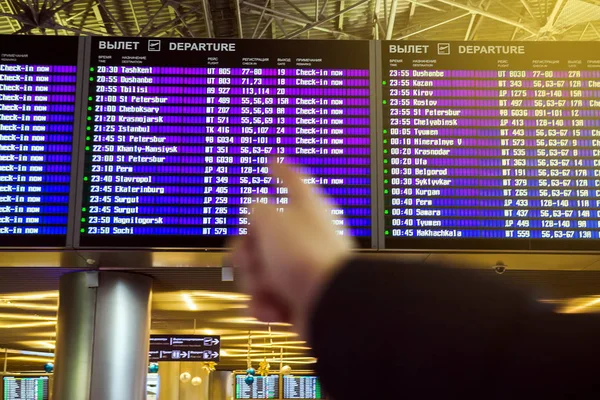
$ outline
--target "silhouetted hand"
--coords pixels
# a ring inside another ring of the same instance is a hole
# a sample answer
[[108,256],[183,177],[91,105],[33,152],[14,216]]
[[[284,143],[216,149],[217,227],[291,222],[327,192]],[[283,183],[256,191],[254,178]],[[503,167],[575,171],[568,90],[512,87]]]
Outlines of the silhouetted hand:
[[237,239],[234,248],[232,257],[233,265],[238,268],[241,275],[241,289],[252,296],[250,311],[259,320],[267,322],[291,322],[302,336],[307,338],[307,325],[310,314],[330,278],[343,263],[349,258],[352,241],[349,237],[336,234],[336,230],[331,221],[331,211],[324,199],[314,193],[309,186],[304,184],[301,176],[282,164],[272,164],[271,169],[273,176],[289,189],[289,204],[283,213],[277,212],[276,206],[260,204],[251,212],[248,234]]

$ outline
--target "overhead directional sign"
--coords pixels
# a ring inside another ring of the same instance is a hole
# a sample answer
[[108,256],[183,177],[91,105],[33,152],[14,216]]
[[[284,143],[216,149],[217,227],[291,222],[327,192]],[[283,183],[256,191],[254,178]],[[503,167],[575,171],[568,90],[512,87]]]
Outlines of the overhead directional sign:
[[220,336],[214,336],[184,335],[179,336],[167,335],[152,335],[150,339],[150,361],[207,361],[218,362],[220,359]]

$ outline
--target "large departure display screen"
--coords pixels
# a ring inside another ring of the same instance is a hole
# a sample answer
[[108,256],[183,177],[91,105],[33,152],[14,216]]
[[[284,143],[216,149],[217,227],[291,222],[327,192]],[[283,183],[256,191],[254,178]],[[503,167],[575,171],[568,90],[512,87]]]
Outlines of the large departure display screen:
[[371,171],[369,42],[233,40],[227,41],[125,38],[92,38],[85,158],[84,190],[80,233],[82,246],[183,247],[222,247],[226,236],[246,234],[251,205],[268,202],[283,207],[288,204],[287,189],[276,185],[269,175],[268,160],[299,167],[313,178],[309,181],[338,205],[332,211],[340,233],[354,235],[366,246],[371,247]]
[[380,134],[383,138],[383,178],[385,248],[464,248],[469,249],[600,250],[600,84],[600,44],[541,42],[511,43],[477,42],[382,42],[383,125]]
[[3,400],[48,400],[49,396],[48,380],[48,376],[40,377],[5,377],[3,379]]
[[64,247],[67,243],[67,237],[73,132],[74,128],[77,70],[78,38],[14,36],[0,36],[0,246]]
[[279,399],[279,382],[280,378],[279,375],[259,376],[254,376],[254,382],[249,386],[245,381],[247,375],[236,375],[236,389],[235,399]]

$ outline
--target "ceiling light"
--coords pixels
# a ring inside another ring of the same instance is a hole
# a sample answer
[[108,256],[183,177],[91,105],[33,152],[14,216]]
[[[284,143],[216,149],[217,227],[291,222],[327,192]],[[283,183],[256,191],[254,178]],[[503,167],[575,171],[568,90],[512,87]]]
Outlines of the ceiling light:
[[578,298],[574,299],[568,301],[566,306],[557,311],[563,313],[571,314],[578,313],[589,312],[589,308],[600,304],[600,297],[592,297],[594,298],[587,297],[582,298]]
[[58,298],[59,294],[58,291],[50,291],[48,292],[38,292],[24,293],[8,295],[4,295],[0,296],[1,299],[8,300],[32,300],[53,299]]
[[30,322],[26,323],[8,324],[0,324],[0,329],[11,329],[28,328],[39,327],[48,326],[52,326],[56,325],[56,322],[52,321],[46,321],[42,322]]
[[0,301],[0,308],[10,308],[29,309],[38,310],[55,311],[59,310],[57,305],[48,305],[32,303],[28,303],[14,302],[7,301],[3,303]]
[[250,300],[250,296],[243,294],[234,293],[218,292],[200,291],[192,292],[194,296],[199,297],[211,298],[223,300],[234,301],[246,301]]
[[197,306],[196,305],[192,299],[188,294],[182,294],[182,297],[187,306],[190,310],[195,311],[197,310]]
[[29,314],[15,313],[16,314],[8,313],[0,313],[0,320],[4,319],[9,320],[39,320],[52,321],[56,321],[57,317],[47,316],[42,316],[33,314]]
[[19,356],[15,357],[9,357],[9,360],[14,361],[24,361],[43,362],[48,362],[46,361],[51,360],[55,357],[42,357],[22,356]]
[[292,325],[288,323],[279,322],[269,323],[264,322],[260,321],[255,318],[251,317],[234,317],[230,318],[217,318],[210,321],[217,322],[235,324],[257,325],[266,326],[270,325],[273,326],[282,326],[291,327]]
[[[299,335],[292,332],[273,332],[270,336],[268,332],[264,332],[266,333],[258,334],[252,333],[252,339],[264,339],[272,337],[294,337]],[[229,336],[223,335],[221,337],[221,341],[248,340],[248,334],[244,335],[233,335]]]
[[38,348],[55,349],[55,342],[47,341],[20,341],[18,343],[29,348]]

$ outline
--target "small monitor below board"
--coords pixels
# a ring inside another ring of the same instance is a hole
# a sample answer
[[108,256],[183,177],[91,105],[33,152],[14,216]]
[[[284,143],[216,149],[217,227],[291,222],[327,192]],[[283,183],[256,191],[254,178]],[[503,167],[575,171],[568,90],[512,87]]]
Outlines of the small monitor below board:
[[49,392],[48,377],[46,376],[37,377],[25,376],[5,376],[3,379],[3,400],[49,400]]
[[307,375],[287,375],[283,377],[283,399],[327,399],[323,392],[319,378],[317,376]]
[[280,379],[279,375],[259,376],[254,376],[254,382],[251,384],[246,383],[246,375],[239,374],[235,376],[235,399],[279,399],[279,391]]

